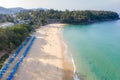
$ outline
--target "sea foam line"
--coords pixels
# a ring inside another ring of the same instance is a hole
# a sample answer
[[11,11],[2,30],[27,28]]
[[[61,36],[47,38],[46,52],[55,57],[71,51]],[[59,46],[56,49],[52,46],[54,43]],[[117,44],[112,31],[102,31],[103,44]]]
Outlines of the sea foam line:
[[[80,80],[78,77],[76,70],[75,62],[74,61],[73,56],[74,55],[70,54],[71,57],[74,70],[74,80]],[[62,33],[62,28],[60,28],[59,33],[60,36],[62,40],[63,45],[65,46],[65,50],[64,53],[67,54],[68,52],[68,47],[63,38]]]

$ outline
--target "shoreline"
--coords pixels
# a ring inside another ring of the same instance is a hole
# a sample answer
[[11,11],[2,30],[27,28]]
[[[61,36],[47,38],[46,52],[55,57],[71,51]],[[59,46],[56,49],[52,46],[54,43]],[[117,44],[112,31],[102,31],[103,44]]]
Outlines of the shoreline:
[[73,73],[74,71],[73,77],[74,79],[72,80],[80,80],[78,77],[76,69],[76,67],[73,57],[74,56],[70,53],[68,53],[68,47],[66,43],[65,42],[64,37],[63,39],[61,28],[59,32],[60,32],[59,36],[60,35],[62,42],[65,47],[64,55],[65,54],[69,54],[73,65],[73,70],[74,68]]
[[[54,26],[54,27],[57,27],[59,30],[58,30],[58,36],[59,36],[62,47],[63,48],[63,53],[62,54],[63,54],[64,61],[63,61],[63,67],[64,67],[64,69],[69,69],[72,68],[72,72],[73,72],[72,76],[73,76],[72,80],[79,80],[76,74],[75,74],[76,73],[76,68],[75,68],[74,59],[73,59],[72,54],[70,54],[68,53],[68,47],[67,47],[67,44],[65,43],[63,36],[62,36],[62,32],[61,32],[62,27],[64,27],[69,24],[62,24],[63,23],[49,24],[49,26]],[[70,80],[70,79],[65,79],[65,80]],[[70,74],[70,73],[67,73],[67,74]],[[69,60],[68,62],[67,60]],[[68,57],[66,58],[66,57]],[[69,59],[68,58],[69,58]],[[67,64],[67,65],[66,65]],[[66,77],[66,76],[65,76]],[[64,79],[63,79],[64,80]]]

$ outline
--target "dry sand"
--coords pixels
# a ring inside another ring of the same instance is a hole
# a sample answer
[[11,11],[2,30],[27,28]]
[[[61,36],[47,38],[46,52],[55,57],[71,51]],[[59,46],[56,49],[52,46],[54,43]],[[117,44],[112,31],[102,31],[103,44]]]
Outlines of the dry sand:
[[65,25],[63,24],[52,24],[44,26],[42,28],[36,29],[38,30],[34,33],[32,34],[36,36],[36,39],[33,44],[28,54],[25,59],[24,59],[17,72],[14,78],[14,80],[73,80],[74,71],[73,69],[73,65],[72,63],[70,54],[68,54],[64,53],[65,49],[65,46],[64,46],[61,38],[59,34],[60,30],[61,27]]

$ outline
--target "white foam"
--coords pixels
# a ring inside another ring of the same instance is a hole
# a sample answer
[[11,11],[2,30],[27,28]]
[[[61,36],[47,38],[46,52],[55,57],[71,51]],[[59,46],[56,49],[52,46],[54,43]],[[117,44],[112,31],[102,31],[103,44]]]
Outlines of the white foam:
[[[80,80],[78,77],[77,73],[76,72],[76,68],[72,54],[70,54],[71,56],[72,61],[74,70],[74,80]],[[62,40],[64,47],[65,45],[65,49],[64,53],[67,54],[68,52],[68,47],[64,40],[63,41],[63,37],[61,33],[62,33],[62,28],[60,28],[60,32],[59,33]]]

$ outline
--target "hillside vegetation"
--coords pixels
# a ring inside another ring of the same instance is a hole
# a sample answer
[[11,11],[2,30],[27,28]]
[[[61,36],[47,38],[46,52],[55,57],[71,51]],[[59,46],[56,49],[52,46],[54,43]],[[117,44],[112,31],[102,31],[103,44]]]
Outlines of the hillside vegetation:
[[66,23],[77,24],[75,23],[80,24],[86,24],[95,22],[102,21],[114,20],[119,19],[119,15],[115,12],[109,11],[88,11],[90,10],[82,11],[71,11],[67,10],[65,11],[61,11],[50,9],[52,10],[45,10],[47,11],[43,10],[33,11],[32,10],[24,11],[20,13],[17,14],[17,18],[23,20],[28,20],[32,21],[29,23],[34,24],[39,24],[37,25],[42,24],[44,24],[48,22],[48,20],[50,21],[55,20],[59,22]]

